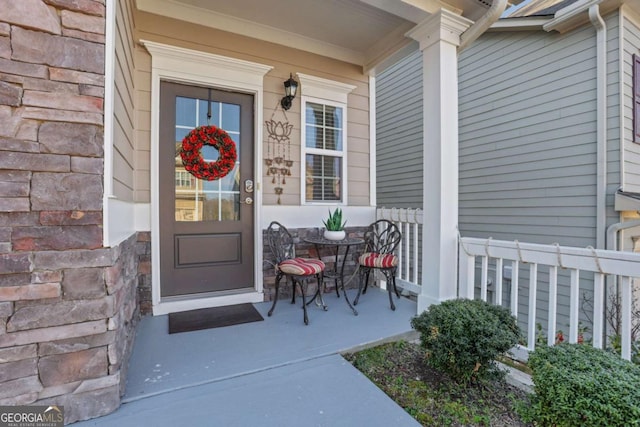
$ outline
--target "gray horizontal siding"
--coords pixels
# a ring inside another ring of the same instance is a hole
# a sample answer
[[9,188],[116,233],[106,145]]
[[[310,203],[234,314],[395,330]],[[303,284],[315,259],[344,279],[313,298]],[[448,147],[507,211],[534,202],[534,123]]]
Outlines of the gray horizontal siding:
[[[595,30],[589,25],[564,35],[543,32],[487,33],[460,58],[460,227],[462,235],[500,239],[583,247],[596,244],[596,87]],[[608,37],[608,182],[607,213],[609,223],[616,222],[612,196],[619,182],[619,106],[617,13],[607,17]],[[561,270],[558,279],[558,328],[568,331],[569,275]],[[548,306],[548,268],[539,270],[536,321],[546,329]],[[522,327],[527,318],[528,296],[528,266],[520,266],[519,311]],[[581,301],[592,299],[593,275],[581,274]],[[580,316],[586,326],[592,316],[585,310],[580,310]]]
[[422,191],[423,170],[422,147],[423,134],[422,117],[422,58],[420,52],[416,52],[393,66],[376,78],[377,154],[377,171],[376,175],[377,185],[377,206],[398,207],[421,207],[423,198]]
[[461,55],[459,72],[460,104],[460,228],[463,235],[526,241],[537,243],[558,243],[571,246],[586,246],[595,244],[596,134],[595,30],[588,26],[565,35],[541,32],[487,33]]
[[[459,57],[460,227],[462,235],[467,236],[583,247],[596,244],[596,44],[594,27],[587,25],[565,34],[536,32],[500,32],[485,34]],[[378,200],[380,206],[412,207],[421,206],[421,177],[415,168],[422,166],[422,136],[420,127],[410,125],[412,120],[421,122],[421,56],[416,53],[378,78]],[[608,40],[607,110],[608,162],[607,214],[609,223],[618,221],[613,208],[613,195],[620,181],[620,106],[618,18],[616,12],[606,17]],[[558,327],[566,330],[569,290],[567,273],[559,272]],[[539,273],[538,308],[537,321],[546,324],[548,278],[544,266]],[[521,319],[527,319],[528,266],[521,266],[520,305]],[[592,292],[593,278],[586,274],[581,280],[582,296],[588,299]],[[391,94],[400,88],[404,89],[401,102]]]
[[623,166],[624,171],[622,185],[624,191],[635,192],[640,192],[640,144],[633,141],[633,111],[632,58],[633,54],[640,54],[640,24],[631,16],[623,16],[623,23],[624,50],[623,57],[623,86],[625,103],[624,104],[624,150],[623,157],[624,161]]

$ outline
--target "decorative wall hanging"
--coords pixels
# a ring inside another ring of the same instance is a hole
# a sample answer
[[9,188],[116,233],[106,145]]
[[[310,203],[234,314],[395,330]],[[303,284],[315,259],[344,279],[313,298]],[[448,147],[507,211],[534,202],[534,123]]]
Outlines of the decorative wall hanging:
[[[189,132],[182,142],[182,148],[180,155],[185,168],[189,172],[197,178],[210,181],[222,178],[228,174],[235,166],[237,155],[236,146],[234,142],[224,130],[212,125],[198,127]],[[201,150],[204,145],[210,145],[219,151],[219,158],[213,162],[206,162],[202,157]]]
[[268,136],[265,162],[266,166],[266,175],[272,177],[271,183],[278,185],[273,189],[278,196],[277,203],[281,205],[281,199],[280,197],[283,192],[283,187],[286,183],[286,177],[291,175],[291,168],[293,164],[290,151],[290,135],[294,125],[289,123],[285,111],[281,110],[284,117],[284,121],[278,121],[274,120],[275,113],[277,112],[279,103],[277,104],[271,116],[270,120],[265,121]]

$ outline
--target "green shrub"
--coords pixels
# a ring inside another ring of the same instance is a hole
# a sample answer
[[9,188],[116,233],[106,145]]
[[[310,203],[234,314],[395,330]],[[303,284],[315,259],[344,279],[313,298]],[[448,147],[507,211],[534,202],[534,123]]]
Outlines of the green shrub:
[[[616,334],[609,337],[609,342],[607,350],[613,352],[619,356],[621,355],[622,342],[621,341],[621,335]],[[637,365],[640,365],[640,340],[636,340],[631,342],[631,356],[630,361]]]
[[612,353],[585,345],[563,343],[552,347],[540,347],[530,354],[528,365],[532,369],[535,394],[530,407],[520,409],[521,415],[527,420],[542,426],[584,426],[640,426],[640,368]]
[[458,299],[445,301],[437,305],[432,305],[425,311],[411,320],[411,326],[420,333],[420,343],[427,350],[426,364],[445,372],[458,381],[464,383],[480,379],[487,379],[499,373],[494,359],[517,344],[522,335],[514,317],[503,307],[495,306],[479,300]]

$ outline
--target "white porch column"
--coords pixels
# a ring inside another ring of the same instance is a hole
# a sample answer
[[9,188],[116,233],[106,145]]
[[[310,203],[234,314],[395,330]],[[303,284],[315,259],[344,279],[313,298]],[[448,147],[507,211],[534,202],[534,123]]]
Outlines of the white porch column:
[[419,42],[423,57],[423,96],[424,152],[423,205],[424,215],[422,261],[422,291],[418,298],[418,314],[429,306],[457,296],[457,235],[458,213],[458,88],[457,47],[460,43],[460,36],[473,22],[442,8],[440,11],[415,27],[407,35]]

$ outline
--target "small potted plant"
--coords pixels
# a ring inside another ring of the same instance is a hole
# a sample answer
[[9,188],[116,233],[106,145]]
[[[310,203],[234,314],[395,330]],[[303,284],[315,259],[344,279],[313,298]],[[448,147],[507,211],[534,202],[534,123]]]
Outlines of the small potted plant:
[[343,240],[346,236],[344,229],[345,224],[346,226],[346,221],[342,222],[342,212],[340,208],[336,208],[336,210],[332,213],[329,209],[329,216],[327,220],[322,222],[325,226],[324,237],[329,240]]

